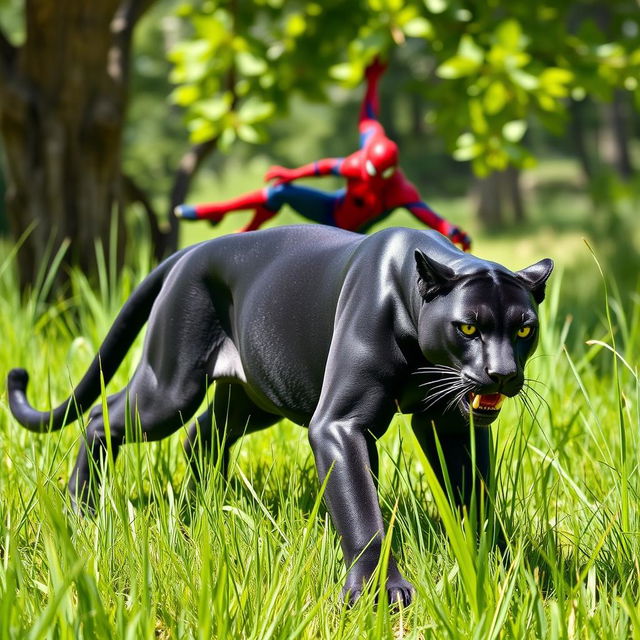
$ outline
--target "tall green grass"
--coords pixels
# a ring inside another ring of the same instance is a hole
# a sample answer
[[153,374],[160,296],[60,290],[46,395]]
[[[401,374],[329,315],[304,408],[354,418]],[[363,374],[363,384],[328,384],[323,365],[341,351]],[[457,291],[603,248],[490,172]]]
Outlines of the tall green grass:
[[[518,401],[508,401],[494,430],[498,481],[492,490],[496,513],[508,537],[506,555],[492,552],[486,532],[477,537],[450,507],[433,482],[427,463],[417,449],[406,418],[399,416],[381,442],[381,500],[387,522],[393,521],[391,544],[405,574],[417,589],[415,603],[403,611],[374,606],[375,586],[349,611],[341,602],[340,589],[345,573],[338,540],[324,509],[305,430],[288,423],[248,436],[233,449],[230,482],[223,482],[213,465],[205,465],[203,482],[191,490],[179,432],[161,443],[126,445],[102,491],[96,519],[82,519],[68,512],[64,489],[82,433],[82,424],[42,437],[21,429],[10,416],[4,392],[0,396],[0,638],[331,638],[640,638],[640,594],[638,476],[640,389],[637,366],[640,341],[640,296],[623,301],[602,289],[591,326],[579,325],[559,313],[563,288],[576,286],[556,275],[541,310],[543,327],[539,349],[527,370],[539,395],[531,393],[532,413]],[[46,303],[48,273],[24,302],[18,294],[11,255],[0,268],[0,359],[3,377],[11,366],[26,366],[32,375],[29,396],[40,409],[63,399],[83,373],[119,307],[146,268],[142,265],[115,278],[105,265],[96,291],[81,273],[72,272],[70,294],[58,304]],[[107,391],[121,388],[135,367],[142,343],[138,340]],[[592,278],[600,277],[594,262]]]

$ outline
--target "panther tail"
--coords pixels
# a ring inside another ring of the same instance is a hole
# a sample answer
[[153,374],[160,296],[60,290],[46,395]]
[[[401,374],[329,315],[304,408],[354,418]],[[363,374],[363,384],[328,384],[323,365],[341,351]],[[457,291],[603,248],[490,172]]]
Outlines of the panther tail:
[[7,384],[9,405],[13,415],[21,425],[31,431],[41,433],[58,430],[78,419],[99,396],[101,391],[100,373],[102,372],[105,385],[110,381],[141,329],[147,321],[153,304],[160,291],[166,276],[173,266],[190,248],[187,248],[175,254],[163,262],[144,279],[126,302],[114,321],[97,354],[83,377],[70,396],[58,406],[50,411],[39,411],[29,404],[26,395],[29,376],[26,370],[21,368],[14,368],[8,373]]

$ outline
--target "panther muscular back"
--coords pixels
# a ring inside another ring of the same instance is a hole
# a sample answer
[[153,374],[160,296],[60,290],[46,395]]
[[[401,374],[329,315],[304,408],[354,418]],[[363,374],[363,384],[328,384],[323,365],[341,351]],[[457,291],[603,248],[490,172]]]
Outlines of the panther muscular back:
[[[517,273],[460,251],[439,233],[389,228],[368,237],[323,226],[294,226],[223,237],[180,251],[153,271],[127,301],[73,396],[51,411],[37,411],[26,401],[27,371],[14,368],[8,378],[10,409],[21,424],[34,431],[55,430],[76,419],[100,394],[100,365],[107,382],[148,318],[148,327],[140,363],[126,388],[108,398],[111,445],[114,456],[125,441],[126,407],[137,408],[145,440],[158,440],[175,431],[196,412],[212,380],[217,380],[214,402],[190,427],[185,449],[191,461],[218,439],[212,429],[226,429],[226,449],[244,433],[274,424],[283,416],[307,427],[321,481],[331,471],[324,497],[342,542],[348,572],[344,591],[355,600],[378,562],[384,528],[376,493],[377,459],[375,440],[383,434],[397,408],[411,414],[415,434],[438,473],[442,474],[435,442],[434,424],[456,499],[467,505],[472,493],[471,449],[478,472],[486,481],[490,472],[488,425],[495,420],[505,397],[515,396],[523,387],[525,362],[536,347],[538,331],[537,304],[541,302],[553,264],[547,259]],[[89,484],[91,458],[98,461],[108,448],[101,406],[94,409],[69,485],[72,500],[80,509],[92,509],[95,489]],[[390,599],[410,602],[413,590],[390,558],[387,586]],[[469,430],[470,414],[476,429]]]

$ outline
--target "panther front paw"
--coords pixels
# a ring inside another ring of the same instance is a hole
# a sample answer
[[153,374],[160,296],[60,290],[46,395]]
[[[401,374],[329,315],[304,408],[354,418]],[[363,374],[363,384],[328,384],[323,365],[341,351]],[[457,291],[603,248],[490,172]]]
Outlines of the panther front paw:
[[414,586],[406,580],[400,577],[400,579],[392,583],[387,579],[387,591],[388,601],[391,606],[400,605],[404,607],[408,606],[412,602],[415,591]]
[[[406,580],[397,572],[392,572],[396,575],[388,575],[386,583],[387,598],[390,606],[396,606],[400,605],[405,607],[411,603],[416,590],[411,583]],[[368,581],[368,576],[362,575],[352,569],[348,576],[342,591],[342,595],[343,599],[349,606],[353,606],[360,597]]]

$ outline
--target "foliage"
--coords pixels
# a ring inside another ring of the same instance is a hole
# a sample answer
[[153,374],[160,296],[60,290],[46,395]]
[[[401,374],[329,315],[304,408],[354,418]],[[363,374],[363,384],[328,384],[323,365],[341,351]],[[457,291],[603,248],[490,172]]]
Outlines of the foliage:
[[188,122],[193,142],[199,142],[219,135],[221,148],[227,148],[237,139],[253,143],[264,141],[266,134],[264,123],[286,110],[290,96],[295,92],[317,99],[323,97],[328,77],[328,69],[335,58],[335,50],[347,47],[364,15],[360,2],[351,3],[348,12],[339,0],[320,3],[269,1],[259,2],[204,2],[197,8],[186,3],[178,12],[189,19],[193,30],[193,36],[177,44],[170,56],[175,66],[171,79],[179,84],[173,95],[177,103],[188,108]]
[[393,56],[393,48],[412,46],[409,64],[417,82],[411,86],[427,93],[434,104],[434,120],[459,160],[470,160],[477,175],[505,168],[509,164],[527,168],[534,160],[522,143],[533,116],[554,132],[563,130],[568,96],[581,99],[588,94],[610,99],[613,88],[624,87],[640,98],[637,79],[640,56],[639,22],[632,1],[613,2],[603,20],[601,7],[591,2],[517,3],[440,0],[360,0],[349,4],[348,12],[341,2],[302,3],[277,0],[209,2],[183,4],[180,13],[191,23],[192,32],[173,50],[175,101],[185,107],[194,142],[220,134],[226,148],[238,137],[251,143],[265,141],[265,124],[286,111],[291,94],[298,92],[309,98],[318,98],[333,80],[351,87],[361,82],[364,68],[375,55]]

